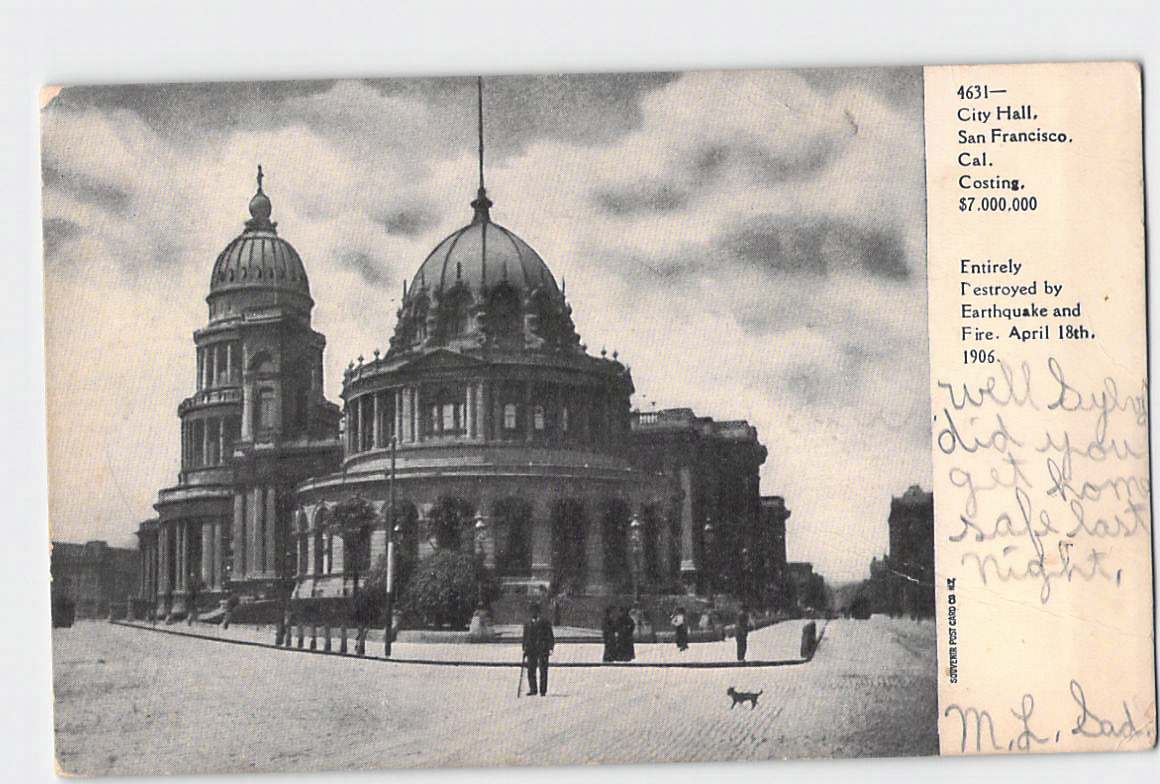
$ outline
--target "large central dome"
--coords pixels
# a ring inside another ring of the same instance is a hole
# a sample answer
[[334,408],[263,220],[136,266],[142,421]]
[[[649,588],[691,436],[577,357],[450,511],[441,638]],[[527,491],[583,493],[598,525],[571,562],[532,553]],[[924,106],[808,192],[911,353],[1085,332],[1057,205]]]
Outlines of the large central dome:
[[483,191],[471,205],[475,208],[475,216],[472,222],[449,235],[436,246],[417,271],[408,290],[407,301],[424,292],[437,299],[459,283],[475,294],[505,282],[523,295],[539,290],[553,298],[563,298],[557,283],[545,262],[531,246],[505,227],[490,221],[491,202]]
[[443,239],[425,259],[404,294],[389,355],[442,348],[461,350],[488,348],[582,352],[563,291],[541,257],[522,239],[490,219],[491,204],[482,185],[472,205],[475,211],[472,222]]

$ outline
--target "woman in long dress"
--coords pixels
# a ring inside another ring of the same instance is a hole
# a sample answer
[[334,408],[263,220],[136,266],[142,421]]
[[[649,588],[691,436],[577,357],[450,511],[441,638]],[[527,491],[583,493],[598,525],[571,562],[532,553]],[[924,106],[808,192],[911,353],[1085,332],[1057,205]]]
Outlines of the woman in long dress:
[[675,630],[675,638],[676,646],[679,651],[685,651],[688,647],[688,632],[685,611],[683,607],[677,607],[671,619],[671,623]]
[[625,608],[620,608],[620,617],[617,622],[617,660],[627,662],[635,660],[635,650],[634,641],[635,623]]
[[604,647],[603,654],[603,662],[611,662],[616,660],[616,625],[614,621],[614,607],[605,607],[602,625],[602,635]]

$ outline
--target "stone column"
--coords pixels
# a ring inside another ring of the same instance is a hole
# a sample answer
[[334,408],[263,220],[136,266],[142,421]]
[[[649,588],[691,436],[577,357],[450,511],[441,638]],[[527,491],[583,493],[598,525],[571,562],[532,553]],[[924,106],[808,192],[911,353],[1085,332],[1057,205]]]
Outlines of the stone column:
[[680,567],[682,580],[689,587],[695,586],[697,567],[695,556],[694,544],[693,493],[691,471],[688,466],[682,466],[679,470],[679,476],[682,495],[680,510]]
[[552,523],[548,516],[538,516],[533,514],[530,522],[531,530],[531,562],[533,577],[550,581],[553,573],[552,554]]
[[201,541],[201,556],[200,573],[201,579],[207,588],[211,588],[213,583],[213,562],[214,558],[212,522],[207,521],[202,523],[200,527]]
[[412,443],[414,439],[413,416],[413,399],[411,387],[401,389],[402,405],[402,440],[407,443]]
[[585,591],[590,594],[601,595],[607,595],[609,591],[604,570],[603,519],[599,512],[599,505],[597,499],[591,497],[586,504],[587,528],[585,546]]
[[188,533],[185,520],[179,520],[175,525],[177,558],[176,575],[176,592],[183,592],[187,590],[187,580],[189,572],[188,553]]
[[372,424],[372,447],[379,450],[383,445],[382,420],[382,410],[380,402],[381,392],[377,391],[373,393],[372,402],[372,415],[373,419]]
[[534,433],[534,423],[532,397],[532,385],[526,381],[523,385],[524,389],[524,396],[523,414],[525,433],[525,441],[530,443],[533,439]]
[[315,577],[315,563],[316,553],[314,529],[311,526],[306,534],[307,540],[307,563],[303,572],[308,576]]
[[662,513],[656,521],[660,528],[658,536],[658,548],[657,557],[659,561],[658,568],[658,575],[662,583],[668,583],[672,578],[671,570],[672,536],[670,518],[667,513]]
[[253,391],[251,383],[244,383],[243,388],[243,400],[241,430],[241,437],[243,441],[253,441]]
[[278,529],[276,495],[276,490],[272,486],[267,488],[264,507],[265,517],[265,571],[272,576],[277,576],[281,571],[279,567],[281,559],[278,546],[279,542]]
[[232,341],[226,343],[226,370],[227,382],[233,384],[235,381],[233,374],[232,349]]
[[402,401],[403,393],[401,388],[397,388],[392,391],[394,398],[394,424],[393,433],[398,441],[402,443],[403,433],[403,412]]
[[235,581],[244,578],[246,563],[245,555],[246,549],[246,498],[243,490],[236,490],[233,499],[232,542],[232,576]]
[[159,598],[163,595],[167,571],[166,572],[167,543],[165,533],[165,528],[163,524],[159,524],[157,534],[156,589],[154,593],[154,599]]
[[249,527],[247,569],[247,576],[258,576],[263,569],[263,546],[262,535],[264,494],[261,487],[251,488],[247,505],[248,509],[247,522]]
[[224,586],[224,574],[225,570],[224,555],[224,539],[223,530],[224,520],[219,517],[213,524],[213,549],[214,553],[213,568],[213,588],[220,591]]
[[225,464],[226,460],[226,418],[223,417],[218,419],[219,451],[219,464]]
[[342,536],[334,535],[331,540],[331,574],[342,574],[344,570],[344,542]]
[[386,551],[387,533],[385,529],[375,528],[371,532],[369,547],[370,555],[370,566],[373,570],[379,559],[385,557]]
[[421,442],[424,440],[423,428],[422,424],[423,420],[423,415],[421,389],[418,385],[412,388],[413,400],[413,412],[414,422],[413,429],[415,442]]
[[465,391],[465,404],[464,408],[465,418],[465,434],[468,439],[475,438],[475,412],[474,395],[475,391],[474,384],[468,384]]
[[363,452],[364,432],[364,427],[363,412],[365,400],[365,396],[360,396],[355,399],[355,452]]
[[486,408],[484,400],[484,390],[485,386],[483,382],[476,382],[473,386],[474,391],[473,398],[475,406],[475,413],[474,417],[475,429],[474,437],[481,440],[486,439]]

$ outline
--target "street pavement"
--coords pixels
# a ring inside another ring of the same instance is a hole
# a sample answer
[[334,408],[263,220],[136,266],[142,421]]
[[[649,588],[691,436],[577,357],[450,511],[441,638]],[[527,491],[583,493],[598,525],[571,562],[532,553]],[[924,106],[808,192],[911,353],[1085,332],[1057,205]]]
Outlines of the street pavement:
[[[517,696],[517,668],[435,666],[333,656],[309,656],[89,621],[53,632],[58,764],[63,772],[81,775],[210,773],[236,771],[298,771],[398,767],[755,760],[804,757],[931,754],[937,752],[937,705],[933,623],[874,618],[868,621],[832,621],[813,661],[795,666],[708,669],[591,667],[554,669],[547,698]],[[795,655],[800,624],[787,622],[751,634],[750,651],[765,656]],[[510,659],[513,645],[406,644],[426,659],[489,656]],[[556,657],[561,662],[599,657],[598,645],[558,645]],[[732,708],[724,690],[731,686],[743,691],[763,691],[756,709]],[[691,657],[731,658],[733,642],[692,645]],[[670,645],[637,645],[639,658],[666,661],[677,654]]]

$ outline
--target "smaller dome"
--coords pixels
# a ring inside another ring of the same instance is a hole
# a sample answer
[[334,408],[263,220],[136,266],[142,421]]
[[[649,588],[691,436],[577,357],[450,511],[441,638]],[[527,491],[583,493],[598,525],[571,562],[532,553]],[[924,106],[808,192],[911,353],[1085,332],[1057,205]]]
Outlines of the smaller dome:
[[[262,188],[263,173],[259,165],[257,191],[249,203],[250,220],[246,221],[244,232],[230,242],[217,258],[211,275],[210,299],[234,292],[267,292],[271,295],[289,295],[290,300],[283,296],[277,300],[286,303],[297,302],[308,310],[313,303],[310,297],[309,284],[303,263],[298,253],[290,243],[278,236],[276,223],[270,220],[272,209],[271,201]],[[252,300],[256,304],[264,300]]]

